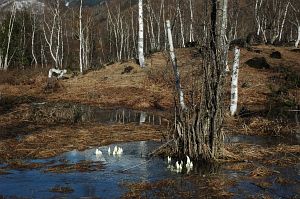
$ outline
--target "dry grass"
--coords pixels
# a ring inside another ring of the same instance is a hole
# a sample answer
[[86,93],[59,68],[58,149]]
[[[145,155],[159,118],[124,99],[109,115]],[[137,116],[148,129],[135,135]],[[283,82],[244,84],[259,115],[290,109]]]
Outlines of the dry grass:
[[[93,124],[76,125],[72,126],[52,124],[52,126],[38,125],[28,120],[29,109],[28,104],[34,101],[76,102],[106,107],[125,107],[144,110],[151,109],[159,109],[172,110],[174,93],[172,84],[173,78],[173,73],[166,53],[159,52],[152,55],[147,60],[148,68],[144,70],[131,61],[124,63],[116,63],[97,71],[90,71],[84,75],[75,76],[65,80],[60,80],[61,88],[55,92],[44,92],[44,88],[47,83],[47,71],[38,71],[34,73],[26,73],[19,74],[14,71],[1,74],[0,78],[6,76],[19,81],[16,83],[12,83],[7,80],[0,81],[0,160],[9,160],[17,158],[42,158],[54,156],[60,153],[76,149],[82,150],[90,146],[97,146],[120,142],[156,139],[162,139],[162,131],[156,127],[129,125],[97,126]],[[246,117],[226,117],[224,133],[263,134],[280,134],[293,131],[297,128],[297,124],[283,122],[267,117],[266,112],[272,104],[283,98],[299,105],[300,99],[299,88],[293,87],[287,89],[285,95],[279,95],[273,96],[274,92],[271,87],[275,88],[278,84],[282,85],[286,83],[284,74],[277,69],[280,67],[287,68],[296,74],[300,73],[300,58],[299,53],[293,52],[288,48],[264,46],[255,47],[263,52],[259,54],[242,49],[239,86],[239,107],[246,107],[251,113]],[[194,56],[195,49],[177,49],[179,67],[182,75],[183,88],[187,94],[190,87],[190,81],[194,75],[192,68],[201,64],[200,57]],[[229,149],[240,157],[251,158],[258,158],[273,154],[273,150],[258,148],[254,146],[250,146],[239,151]],[[260,70],[246,66],[245,61],[258,56],[264,56],[272,67],[270,69]],[[276,50],[282,53],[283,59],[271,59],[268,54]],[[7,110],[2,101],[13,95],[14,101],[7,101],[12,106]],[[229,104],[229,94],[230,82],[226,83],[226,103]],[[129,66],[133,69],[128,73],[124,73],[124,69]],[[23,136],[21,140],[15,139],[19,135]],[[233,55],[230,51],[230,61]]]
[[[58,101],[75,102],[95,105],[105,107],[124,107],[143,110],[148,109],[156,109],[172,110],[174,100],[173,73],[168,54],[164,52],[159,52],[152,55],[147,60],[147,69],[143,70],[137,64],[132,61],[124,63],[116,63],[96,71],[90,71],[86,74],[73,77],[60,81],[61,88],[55,92],[44,92],[44,88],[47,83],[46,78],[47,72],[43,71],[31,72],[28,76],[26,72],[18,74],[14,71],[3,76],[9,76],[13,79],[30,79],[31,84],[27,83],[11,84],[0,81],[0,96],[30,96],[47,101]],[[263,50],[260,54],[243,49],[241,55],[241,63],[239,79],[239,107],[247,108],[250,112],[250,114],[238,119],[230,117],[226,118],[227,133],[233,131],[245,134],[278,134],[295,132],[297,127],[295,123],[278,122],[272,118],[268,118],[266,114],[269,110],[289,103],[300,104],[300,89],[295,87],[288,88],[283,95],[278,95],[274,97],[274,92],[279,92],[282,86],[287,85],[285,70],[291,71],[294,74],[300,74],[300,57],[297,52],[292,52],[290,48],[267,46],[255,46],[256,49]],[[191,80],[196,77],[193,68],[201,65],[201,61],[200,57],[194,56],[196,49],[177,49],[178,64],[181,72],[182,80],[182,85],[186,94],[188,94],[191,87]],[[247,66],[245,62],[254,57],[265,57],[268,62],[271,66],[271,69],[264,69],[260,70]],[[226,104],[229,104],[230,92],[230,75],[228,75],[226,87]],[[273,59],[269,56],[274,50],[282,52],[282,59]],[[124,69],[129,67],[133,69],[129,72],[124,74]],[[230,66],[232,61],[232,54],[230,51]]]
[[45,171],[45,172],[62,173],[82,172],[87,172],[100,171],[104,168],[102,164],[98,162],[84,161],[80,161],[79,163],[73,164],[61,164],[53,166],[49,166]]
[[[235,181],[229,179],[222,176],[217,177],[199,178],[199,176],[190,176],[188,177],[184,177],[181,182],[176,181],[171,179],[163,180],[157,182],[151,183],[147,182],[128,184],[122,184],[126,187],[130,190],[121,198],[174,198],[175,195],[179,198],[232,198],[233,194],[225,190],[229,187],[234,185]],[[188,182],[192,184],[189,184],[184,182]]]
[[270,169],[265,167],[259,167],[250,172],[249,176],[253,178],[260,178],[272,175],[273,173],[274,172]]
[[141,126],[133,124],[123,125],[98,126],[91,124],[67,126],[42,127],[34,133],[24,135],[22,139],[18,140],[14,138],[1,139],[0,144],[0,161],[6,161],[14,159],[33,158],[45,158],[52,157],[64,152],[70,151],[74,149],[82,150],[86,149],[90,146],[98,146],[107,145],[113,143],[146,140],[160,140],[162,136],[162,131],[157,127],[142,125]]
[[284,167],[295,165],[300,162],[300,145],[289,145],[281,144],[274,146],[270,147],[266,147],[258,145],[248,144],[234,144],[226,147],[227,151],[230,151],[233,155],[232,161],[247,161],[247,162],[255,160],[260,162],[266,165],[275,165],[279,166]]
[[75,191],[70,187],[65,187],[56,185],[56,186],[52,188],[49,190],[50,192],[63,193],[71,193]]

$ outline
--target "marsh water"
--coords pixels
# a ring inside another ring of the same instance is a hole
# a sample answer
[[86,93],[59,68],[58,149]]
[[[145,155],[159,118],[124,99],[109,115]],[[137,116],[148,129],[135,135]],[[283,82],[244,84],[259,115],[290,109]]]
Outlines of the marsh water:
[[[124,183],[153,182],[170,178],[179,181],[186,175],[192,175],[198,178],[202,178],[206,175],[212,175],[221,174],[233,179],[238,179],[237,184],[231,187],[228,191],[234,194],[234,198],[243,198],[260,193],[267,193],[274,198],[287,198],[299,196],[299,184],[291,184],[284,185],[276,183],[277,175],[281,175],[290,180],[296,182],[300,182],[299,172],[300,172],[299,163],[296,167],[284,168],[274,166],[273,169],[280,173],[275,174],[268,177],[268,181],[273,182],[271,186],[267,188],[261,188],[249,179],[243,179],[250,171],[246,169],[238,172],[223,168],[222,166],[212,172],[205,167],[198,167],[188,174],[184,171],[181,173],[177,173],[170,170],[165,159],[154,157],[151,158],[147,155],[158,147],[163,143],[147,141],[118,144],[118,146],[123,148],[124,152],[121,156],[108,155],[108,146],[112,149],[116,145],[104,146],[99,148],[102,152],[101,156],[95,155],[95,147],[84,151],[79,151],[75,150],[65,153],[53,158],[38,160],[28,160],[28,162],[35,163],[47,163],[45,167],[37,169],[25,170],[15,170],[11,169],[7,175],[0,175],[0,196],[9,197],[48,198],[65,197],[70,198],[89,197],[112,198],[117,198],[126,193],[127,189]],[[57,165],[64,164],[75,164],[82,161],[88,161],[103,165],[102,169],[95,171],[76,171],[63,173],[47,172],[47,168]],[[68,193],[58,193],[51,191],[54,187],[68,187],[71,191]],[[262,138],[255,138],[262,143],[270,142]],[[182,189],[187,189],[186,185],[182,184]],[[189,185],[188,189],[193,189],[193,186]],[[239,141],[243,141],[243,138],[239,137]],[[232,136],[231,139],[236,139]],[[175,160],[171,163],[174,164]],[[247,142],[250,142],[248,138]]]
[[161,125],[167,122],[167,121],[163,119],[159,112],[154,113],[128,109],[124,108],[112,108],[110,109],[87,105],[82,104],[68,103],[47,103],[43,102],[41,103],[33,103],[31,106],[31,118],[37,122],[45,120],[49,121],[50,120],[57,122],[64,123],[90,122],[102,124],[115,124],[117,123],[122,124],[133,123],[140,124]]
[[[179,183],[180,189],[189,191],[193,197],[199,197],[197,194],[199,185],[195,185],[190,183],[183,183],[186,176],[190,176],[196,179],[206,178],[210,176],[225,176],[225,178],[235,180],[234,184],[228,187],[226,191],[232,193],[232,198],[248,198],[251,196],[255,197],[266,194],[274,198],[299,198],[300,167],[300,163],[286,167],[273,164],[270,169],[274,171],[274,173],[262,179],[270,184],[267,187],[258,185],[259,179],[253,179],[245,177],[252,171],[250,167],[240,170],[233,170],[227,167],[236,163],[223,164],[216,167],[209,167],[200,164],[196,164],[193,170],[187,173],[186,169],[179,173],[169,170],[169,165],[165,159],[157,157],[151,157],[148,155],[164,143],[151,141],[140,141],[117,144],[124,149],[123,155],[113,155],[108,153],[108,148],[114,149],[115,145],[104,146],[97,148],[102,151],[102,155],[95,155],[96,148],[92,148],[82,151],[75,150],[64,153],[56,157],[45,159],[29,159],[25,160],[24,164],[41,164],[42,166],[35,168],[26,169],[18,168],[10,168],[8,165],[0,164],[0,170],[5,170],[4,174],[0,176],[0,197],[9,198],[19,197],[26,198],[82,198],[86,197],[95,198],[119,198],[129,190],[126,184],[146,182],[153,183],[167,179],[172,179]],[[116,123],[135,123],[141,125],[145,124],[158,125],[162,125],[165,120],[158,114],[126,109],[103,109],[86,105],[62,104],[53,104],[37,103],[32,105],[32,113],[31,118],[34,120],[54,120],[62,122],[91,122],[108,125]],[[227,136],[225,140],[228,143],[237,143],[254,144],[262,146],[275,146],[280,144],[295,145],[299,145],[300,142],[297,136],[285,138],[281,137],[233,135],[235,136]],[[82,163],[88,164],[88,169],[83,169],[76,167]],[[292,183],[279,183],[277,179],[283,178]],[[258,166],[263,166],[261,162],[251,162]],[[64,170],[63,168],[76,168],[72,170]],[[54,168],[62,168],[61,170],[50,170]],[[171,165],[175,164],[176,160],[173,159]],[[174,194],[174,198],[178,197]]]

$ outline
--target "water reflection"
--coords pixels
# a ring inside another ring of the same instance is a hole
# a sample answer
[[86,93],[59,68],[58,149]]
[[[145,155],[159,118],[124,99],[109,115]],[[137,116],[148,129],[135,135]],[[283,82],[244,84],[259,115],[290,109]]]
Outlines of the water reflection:
[[264,136],[246,135],[226,135],[225,140],[226,143],[240,143],[255,144],[265,146],[274,146],[279,144],[296,145],[300,144],[300,138],[296,135],[292,135],[283,137],[279,136]]
[[84,161],[98,162],[104,165],[104,171],[86,172],[76,172],[59,174],[47,172],[46,173],[42,170],[21,171],[13,171],[13,174],[6,176],[0,176],[0,195],[9,196],[17,196],[38,198],[42,198],[46,195],[50,197],[60,197],[64,194],[52,193],[48,190],[57,185],[64,186],[66,185],[75,190],[67,196],[71,198],[100,196],[104,198],[116,198],[126,191],[124,187],[120,186],[120,183],[124,182],[153,181],[171,177],[174,175],[166,169],[165,166],[164,160],[157,158],[149,160],[147,156],[150,152],[152,150],[161,144],[154,142],[132,142],[134,143],[117,144],[124,149],[123,155],[117,156],[109,155],[107,151],[108,147],[114,148],[115,145],[100,147],[99,149],[104,153],[100,156],[96,156],[94,148],[83,151],[74,150],[63,154],[57,157],[44,160],[44,162],[54,161],[53,165],[61,164],[63,162],[70,164],[75,164]]
[[[96,156],[94,148],[83,151],[74,150],[63,154],[54,158],[43,160],[33,160],[28,162],[51,162],[47,167],[64,163],[71,164],[75,164],[84,161],[89,161],[95,164],[100,164],[104,166],[104,170],[89,172],[91,171],[84,172],[74,171],[70,173],[59,173],[44,172],[45,168],[33,170],[14,170],[10,171],[12,174],[0,176],[0,195],[5,197],[17,197],[40,198],[59,198],[64,197],[71,198],[90,197],[113,198],[118,198],[128,190],[121,184],[127,182],[153,182],[170,178],[174,179],[178,182],[182,182],[182,177],[186,172],[185,168],[180,174],[172,172],[167,168],[168,164],[166,160],[159,158],[153,158],[149,159],[148,154],[160,146],[161,143],[146,141],[117,144],[125,150],[121,156],[114,156],[108,153],[109,146],[112,150],[116,145],[105,146],[97,148],[102,151],[102,155]],[[226,178],[238,179],[237,184],[230,189],[238,198],[251,195],[251,191],[262,192],[252,181],[243,177],[249,175],[250,171],[246,169],[238,171],[232,170],[227,170],[221,165],[211,165],[195,164],[194,168],[190,175],[198,179],[205,178],[209,175],[226,175]],[[277,196],[274,194],[286,194],[291,197],[295,192],[295,186],[287,186],[274,183],[274,185],[268,190],[273,192],[270,196]],[[295,168],[286,168],[274,167],[274,170],[279,171],[281,174],[289,179],[294,179],[299,180],[299,169]],[[67,194],[55,193],[48,191],[57,185],[70,187],[75,191]],[[237,142],[243,141],[250,142],[255,141],[248,137],[231,137],[231,140]],[[191,183],[188,190],[192,192],[197,189]],[[177,160],[172,160],[173,166]],[[182,189],[186,188],[182,183]],[[277,176],[271,176],[272,179]],[[260,139],[256,138],[256,141]]]
[[91,106],[79,104],[57,103],[50,103],[38,104],[34,103],[36,104],[32,104],[32,116],[31,116],[33,120],[42,121],[44,120],[47,121],[51,120],[59,122],[93,122],[107,124],[118,123],[122,124],[131,123],[141,124],[162,125],[162,117],[156,114],[122,108],[110,109],[105,109],[98,107]]

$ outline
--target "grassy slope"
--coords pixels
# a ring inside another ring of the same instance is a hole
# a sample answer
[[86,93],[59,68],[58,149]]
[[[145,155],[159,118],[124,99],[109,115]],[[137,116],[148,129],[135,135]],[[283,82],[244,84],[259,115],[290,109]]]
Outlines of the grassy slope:
[[[90,71],[86,74],[82,76],[76,76],[59,82],[60,86],[55,92],[45,92],[44,88],[46,84],[46,71],[34,73],[28,75],[26,71],[20,73],[12,72],[4,73],[0,74],[0,92],[2,96],[29,96],[40,100],[57,101],[69,101],[97,105],[104,107],[125,107],[143,110],[155,110],[159,109],[168,110],[172,110],[174,98],[172,82],[172,69],[168,61],[168,55],[165,53],[156,53],[147,59],[147,69],[140,69],[138,65],[131,61],[123,63],[116,63],[96,71]],[[260,54],[243,49],[241,55],[241,63],[239,85],[239,104],[238,106],[248,110],[249,116],[233,118],[227,116],[225,129],[230,129],[230,132],[235,131],[240,133],[255,134],[253,133],[274,134],[294,131],[296,124],[286,122],[273,116],[277,116],[283,106],[285,110],[293,109],[300,105],[300,91],[299,87],[300,65],[300,52],[292,52],[290,48],[269,46],[255,46],[256,49],[262,50]],[[183,87],[188,88],[187,82],[191,79],[192,67],[200,64],[200,57],[194,56],[196,49],[178,49],[177,51],[179,66],[182,72]],[[244,63],[251,58],[264,56],[271,65],[271,69],[256,69],[248,66]],[[283,59],[273,59],[268,55],[275,50],[281,51]],[[230,87],[230,81],[228,81],[226,87],[226,99],[229,109]],[[126,66],[131,66],[134,68],[128,73],[122,74]],[[5,120],[6,115],[0,115],[1,121]],[[288,112],[292,121],[294,112]],[[230,60],[232,60],[232,52],[230,52]]]

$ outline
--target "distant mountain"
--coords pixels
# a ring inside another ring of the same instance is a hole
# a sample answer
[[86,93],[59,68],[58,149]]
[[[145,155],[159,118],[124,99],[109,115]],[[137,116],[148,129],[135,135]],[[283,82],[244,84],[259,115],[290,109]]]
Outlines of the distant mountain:
[[[31,8],[36,12],[42,11],[45,5],[43,2],[46,0],[0,0],[0,12],[3,11],[10,11],[10,10],[12,7],[13,3],[15,3],[16,7],[17,10],[21,10]],[[105,2],[107,0],[83,0],[83,5],[86,6],[92,6],[99,5]],[[80,0],[64,0],[65,4],[65,6],[77,6],[80,4]]]
[[17,10],[30,9],[30,8],[35,12],[37,12],[42,11],[45,5],[44,3],[38,0],[0,0],[0,11],[10,11],[14,3],[15,5]]

